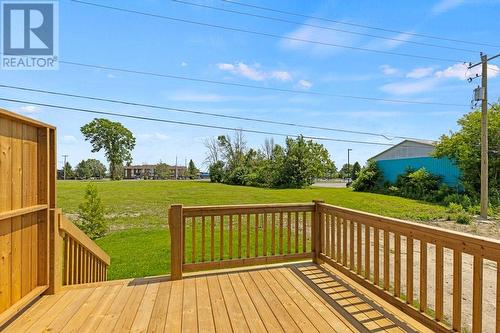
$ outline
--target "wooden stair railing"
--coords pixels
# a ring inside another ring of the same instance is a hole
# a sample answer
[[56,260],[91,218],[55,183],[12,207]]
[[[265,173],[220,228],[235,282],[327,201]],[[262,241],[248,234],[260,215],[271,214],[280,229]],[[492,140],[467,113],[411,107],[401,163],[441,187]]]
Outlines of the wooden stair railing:
[[83,232],[63,215],[60,209],[52,210],[51,243],[54,249],[51,249],[51,273],[53,277],[51,283],[49,290],[54,293],[58,291],[61,286],[106,281],[108,268],[110,264],[110,257]]

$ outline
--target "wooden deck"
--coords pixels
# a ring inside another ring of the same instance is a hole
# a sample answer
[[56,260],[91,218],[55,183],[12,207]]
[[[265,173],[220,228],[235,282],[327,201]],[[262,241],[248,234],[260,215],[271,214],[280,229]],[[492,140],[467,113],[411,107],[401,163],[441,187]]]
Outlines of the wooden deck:
[[170,281],[165,277],[115,281],[65,287],[59,294],[43,297],[4,328],[6,332],[127,332],[229,332],[233,331],[250,332],[431,332],[427,328],[331,268],[310,263],[297,263],[293,264],[224,271],[190,276],[178,281]]

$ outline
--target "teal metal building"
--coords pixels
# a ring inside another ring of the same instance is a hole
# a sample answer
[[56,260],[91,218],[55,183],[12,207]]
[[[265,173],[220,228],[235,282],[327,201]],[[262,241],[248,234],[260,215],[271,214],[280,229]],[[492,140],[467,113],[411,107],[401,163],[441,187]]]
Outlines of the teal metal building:
[[378,154],[370,159],[375,161],[382,172],[385,180],[391,183],[395,183],[398,176],[402,174],[409,168],[416,170],[424,167],[428,172],[442,177],[444,183],[452,187],[460,187],[460,171],[456,165],[449,158],[437,158],[430,156],[434,150],[435,142],[431,141],[413,140],[405,140],[400,143]]

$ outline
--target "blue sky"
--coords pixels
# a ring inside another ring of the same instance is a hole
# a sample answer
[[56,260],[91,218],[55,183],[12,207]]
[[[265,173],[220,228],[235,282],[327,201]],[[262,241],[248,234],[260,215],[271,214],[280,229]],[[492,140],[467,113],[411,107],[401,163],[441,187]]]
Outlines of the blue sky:
[[[468,111],[473,88],[480,82],[467,83],[465,70],[460,63],[418,59],[351,50],[228,31],[96,8],[62,0],[59,5],[60,31],[59,51],[61,60],[229,82],[324,93],[459,104],[463,106],[412,105],[277,92],[178,80],[102,70],[82,68],[61,64],[58,71],[0,71],[0,83],[224,114],[421,138],[434,139],[456,128],[456,120]],[[129,9],[292,37],[387,51],[477,62],[480,50],[490,54],[500,53],[500,48],[439,41],[401,34],[377,31],[246,8],[218,0],[186,0],[202,4],[298,21],[301,25],[276,22],[167,1],[94,1]],[[283,1],[245,0],[245,2],[314,16],[414,33],[444,36],[450,38],[498,44],[500,1],[434,0],[430,1]],[[121,122],[133,132],[138,140],[133,154],[135,163],[164,161],[173,164],[177,155],[180,164],[192,158],[200,167],[205,157],[204,139],[229,132],[110,117]],[[398,143],[367,136],[222,119],[31,93],[25,93],[1,88],[0,96],[106,111],[240,128],[347,139]],[[91,115],[29,105],[1,102],[0,106],[58,126],[58,155],[68,154],[73,166],[84,158],[94,157],[105,161],[103,153],[92,154],[90,145],[83,140],[78,128],[95,118]],[[347,161],[347,148],[352,148],[351,159],[364,163],[367,158],[381,151],[385,147],[323,141],[338,167]],[[303,24],[319,25],[395,38],[474,50],[475,52],[458,51],[378,39],[311,27]],[[489,74],[489,101],[496,101],[500,94],[500,73],[492,70]],[[266,135],[245,134],[250,147],[260,147]],[[276,143],[282,143],[285,138],[275,137]]]

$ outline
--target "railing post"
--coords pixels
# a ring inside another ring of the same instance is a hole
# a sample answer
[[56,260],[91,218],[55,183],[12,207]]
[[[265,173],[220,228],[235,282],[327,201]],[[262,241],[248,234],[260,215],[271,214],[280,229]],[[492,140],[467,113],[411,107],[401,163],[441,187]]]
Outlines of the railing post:
[[183,206],[178,204],[171,206],[169,210],[169,224],[171,240],[171,280],[178,280],[182,279],[182,268],[183,244],[184,238],[183,231]]
[[322,200],[313,200],[314,204],[315,204],[313,214],[311,236],[312,234],[312,243],[313,261],[315,264],[319,264],[319,254],[321,251],[321,230],[320,225],[321,215],[319,209],[319,205],[325,202]]
[[61,289],[62,285],[63,267],[62,268],[63,260],[62,256],[63,254],[63,239],[59,227],[59,221],[62,213],[60,209],[51,209],[50,212],[49,231],[50,235],[49,241],[50,241],[49,270],[49,289],[47,290],[47,294],[55,294]]

